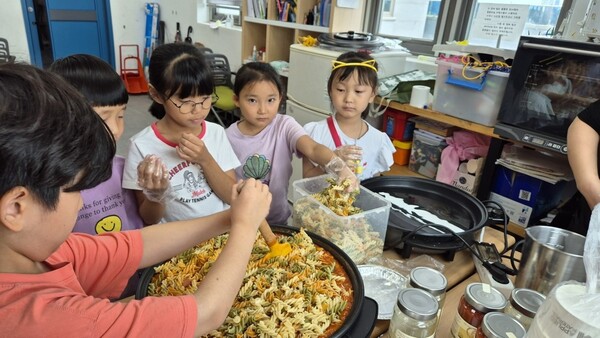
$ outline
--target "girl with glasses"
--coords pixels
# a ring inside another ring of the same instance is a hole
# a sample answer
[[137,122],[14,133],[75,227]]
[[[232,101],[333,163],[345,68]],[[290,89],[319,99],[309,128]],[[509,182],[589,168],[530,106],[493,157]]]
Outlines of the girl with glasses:
[[201,52],[191,44],[172,44],[160,45],[153,51],[149,66],[149,92],[153,102],[149,111],[159,120],[132,137],[124,174],[123,187],[136,190],[140,214],[146,223],[150,224],[188,219],[212,214],[226,209],[231,201],[231,188],[235,181],[235,169],[239,164],[222,126],[204,120],[210,111],[211,105],[219,99],[214,93],[214,85],[212,75]]

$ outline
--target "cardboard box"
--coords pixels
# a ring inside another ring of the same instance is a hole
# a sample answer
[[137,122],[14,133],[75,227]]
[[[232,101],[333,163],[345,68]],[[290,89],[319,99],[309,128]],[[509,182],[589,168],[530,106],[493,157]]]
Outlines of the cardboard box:
[[502,166],[497,165],[496,168],[491,191],[490,199],[497,202],[503,206],[509,217],[510,221],[523,227],[533,224],[545,216],[551,210],[560,204],[564,198],[566,193],[570,192],[574,181],[561,181],[555,184],[548,183],[536,178],[514,171]]
[[473,159],[460,163],[459,168],[456,170],[455,175],[450,184],[472,195],[476,195],[482,175],[485,162],[485,157],[481,157],[483,158]]
[[442,122],[433,120],[420,116],[412,117],[408,121],[415,123],[414,128],[421,130],[428,131],[443,137],[447,137],[452,135],[454,131],[458,130],[459,128],[455,126]]
[[298,228],[302,227],[326,238],[338,246],[357,264],[364,264],[370,259],[382,255],[385,238],[387,229],[391,203],[381,196],[361,186],[353,205],[361,209],[360,213],[348,216],[339,216],[326,206],[311,196],[322,191],[331,184],[326,180],[331,175],[322,175],[320,176],[293,181],[294,196],[293,213],[293,225]]

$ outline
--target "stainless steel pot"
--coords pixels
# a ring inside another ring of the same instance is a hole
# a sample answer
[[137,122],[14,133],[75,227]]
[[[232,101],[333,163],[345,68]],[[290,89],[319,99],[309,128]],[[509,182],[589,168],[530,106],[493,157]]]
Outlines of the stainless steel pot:
[[586,277],[583,259],[583,253],[585,241],[585,236],[563,229],[547,226],[533,226],[525,229],[526,235],[524,241],[519,269],[515,282],[515,287],[532,289],[546,295],[560,282],[570,280],[585,282]]
[[[330,336],[335,338],[350,337],[358,337],[367,336],[372,330],[375,324],[377,313],[377,303],[372,300],[364,297],[364,285],[358,268],[345,252],[328,240],[314,233],[307,231],[306,232],[315,244],[326,250],[333,255],[349,276],[353,289],[353,300],[352,307],[342,326],[334,333]],[[135,298],[140,299],[147,296],[147,292],[148,286],[154,274],[154,268],[150,267],[143,272],[136,293]],[[292,236],[299,231],[297,228],[287,226],[275,225],[271,225],[273,232],[287,236]]]

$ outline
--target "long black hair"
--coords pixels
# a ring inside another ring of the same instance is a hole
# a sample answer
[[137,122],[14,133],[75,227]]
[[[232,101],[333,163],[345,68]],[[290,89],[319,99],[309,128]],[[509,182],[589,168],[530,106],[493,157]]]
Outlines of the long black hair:
[[[172,43],[159,46],[152,53],[149,65],[149,82],[156,90],[163,100],[165,100],[176,94],[181,98],[192,96],[212,95],[214,88],[214,83],[211,71],[204,57],[198,48],[190,44],[178,43]],[[158,119],[162,119],[166,113],[164,106],[154,101],[150,108],[151,114]]]

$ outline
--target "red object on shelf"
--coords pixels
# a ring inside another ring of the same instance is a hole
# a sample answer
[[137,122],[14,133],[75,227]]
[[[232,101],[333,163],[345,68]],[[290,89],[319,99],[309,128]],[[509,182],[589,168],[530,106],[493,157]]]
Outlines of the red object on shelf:
[[410,141],[412,138],[412,133],[415,125],[407,120],[414,115],[408,113],[391,108],[388,107],[384,113],[383,120],[382,131],[386,133],[390,138],[401,141]]
[[[134,44],[119,45],[120,63],[120,75],[124,82],[126,89],[129,94],[137,94],[148,93],[148,85],[139,56],[139,46]],[[130,54],[124,57],[124,51],[127,47],[128,50],[135,50],[135,54]]]

